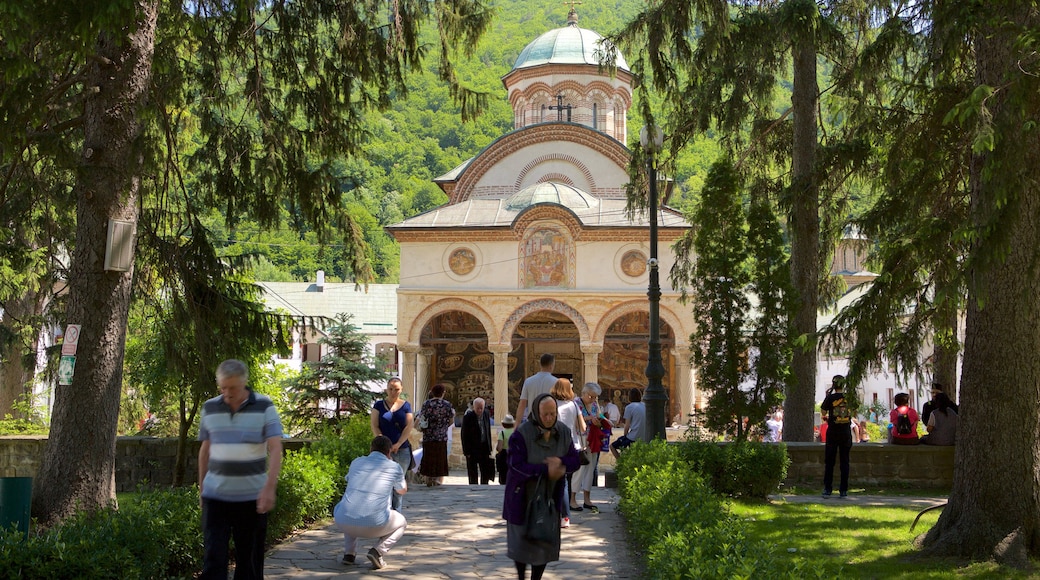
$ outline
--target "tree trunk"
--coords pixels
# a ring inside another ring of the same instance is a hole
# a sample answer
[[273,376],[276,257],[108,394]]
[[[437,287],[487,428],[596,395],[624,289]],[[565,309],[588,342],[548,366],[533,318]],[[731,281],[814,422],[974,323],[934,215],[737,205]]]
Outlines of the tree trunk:
[[0,325],[6,328],[15,338],[3,354],[0,366],[0,420],[9,414],[15,418],[27,418],[13,406],[27,395],[31,398],[32,394],[42,329],[39,322],[49,300],[50,288],[42,288],[36,291],[28,291],[17,299],[3,303],[3,312],[0,316]]
[[797,307],[792,317],[793,335],[802,338],[794,348],[792,360],[793,383],[789,387],[784,407],[785,411],[784,439],[788,441],[812,441],[817,367],[817,312],[819,299],[820,267],[819,189],[814,173],[817,144],[817,105],[818,97],[816,51],[811,39],[799,39],[793,47],[793,85],[792,104],[794,129],[793,138],[791,192],[792,206],[790,211],[789,234],[791,238],[791,280],[797,299]]
[[1040,22],[1039,9],[1012,2],[987,2],[986,20],[975,39],[978,84],[997,88],[986,104],[992,114],[996,139],[994,151],[974,157],[972,165],[972,218],[984,234],[973,247],[972,258],[977,260],[971,273],[961,394],[961,410],[954,471],[954,484],[949,503],[935,526],[921,539],[927,554],[981,559],[992,558],[1011,565],[1028,566],[1030,557],[1040,557],[1040,357],[1040,263],[1040,136],[1024,122],[1040,118],[1040,84],[1029,69],[1036,66],[1036,55],[1020,54],[1015,44],[1023,30],[1036,30]]
[[142,170],[141,124],[138,117],[149,91],[159,0],[136,0],[132,21],[123,26],[113,23],[98,37],[96,56],[87,69],[86,87],[97,87],[97,92],[84,100],[84,150],[74,190],[77,200],[76,239],[69,276],[68,322],[82,325],[73,384],[56,388],[51,434],[33,490],[33,514],[46,526],[79,510],[95,510],[114,502],[114,474],[116,434],[121,386],[125,335],[130,299],[132,272],[104,271],[106,234],[110,218],[136,222]]
[[949,337],[941,341],[936,340],[934,345],[933,370],[933,381],[943,385],[945,394],[952,400],[956,401],[958,385],[957,378],[958,357],[960,353],[960,346],[958,334],[958,313],[956,307],[945,303],[942,308],[937,312],[933,320],[933,327],[935,334],[943,334]]

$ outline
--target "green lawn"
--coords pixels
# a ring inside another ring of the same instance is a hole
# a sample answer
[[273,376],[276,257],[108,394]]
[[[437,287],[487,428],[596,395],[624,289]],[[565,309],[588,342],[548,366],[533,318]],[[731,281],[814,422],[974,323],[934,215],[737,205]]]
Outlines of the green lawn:
[[999,567],[994,563],[968,563],[951,560],[924,559],[917,557],[912,544],[915,536],[926,531],[939,517],[940,509],[922,516],[913,534],[908,529],[921,508],[877,507],[857,506],[853,503],[834,499],[824,503],[776,503],[772,504],[731,502],[731,511],[749,525],[751,537],[779,547],[781,553],[815,562],[827,562],[843,566],[841,578],[890,579],[1001,578],[1035,578],[1039,576]]

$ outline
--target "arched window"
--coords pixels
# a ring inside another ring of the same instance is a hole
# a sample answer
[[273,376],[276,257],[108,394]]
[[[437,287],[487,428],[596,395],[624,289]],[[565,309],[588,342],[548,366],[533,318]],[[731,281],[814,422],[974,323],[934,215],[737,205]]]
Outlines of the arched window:
[[598,104],[593,102],[592,113],[592,125],[593,129],[597,130],[599,129],[598,108]]

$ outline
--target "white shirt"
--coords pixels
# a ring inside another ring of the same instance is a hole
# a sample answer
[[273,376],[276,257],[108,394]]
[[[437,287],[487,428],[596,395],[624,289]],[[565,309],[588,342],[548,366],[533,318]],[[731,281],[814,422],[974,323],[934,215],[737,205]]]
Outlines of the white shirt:
[[581,450],[582,446],[582,441],[576,423],[580,411],[577,405],[573,400],[565,401],[561,401],[557,400],[558,412],[558,423],[565,425],[570,429],[574,448]]

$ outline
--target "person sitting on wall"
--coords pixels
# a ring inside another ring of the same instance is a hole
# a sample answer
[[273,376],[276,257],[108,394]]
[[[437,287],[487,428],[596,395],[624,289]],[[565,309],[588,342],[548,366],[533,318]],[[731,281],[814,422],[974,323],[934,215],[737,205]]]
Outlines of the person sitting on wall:
[[916,445],[920,443],[917,431],[919,420],[918,412],[909,406],[909,393],[900,393],[895,396],[894,401],[895,408],[890,412],[890,443],[900,445]]

